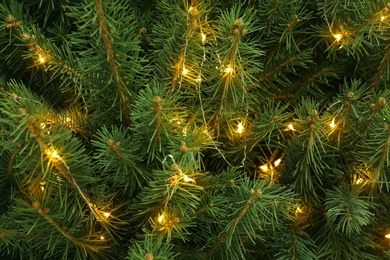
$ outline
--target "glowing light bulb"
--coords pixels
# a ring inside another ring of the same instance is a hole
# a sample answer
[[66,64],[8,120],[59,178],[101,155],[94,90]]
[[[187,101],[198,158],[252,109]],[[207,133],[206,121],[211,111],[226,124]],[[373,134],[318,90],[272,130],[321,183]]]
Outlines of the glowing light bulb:
[[385,235],[385,238],[390,239],[390,233],[389,233]]
[[185,174],[183,180],[186,182],[195,182],[194,179],[191,178],[186,175]]
[[198,76],[195,80],[196,83],[201,83],[202,80],[201,76]]
[[158,218],[158,222],[161,223],[162,223],[163,219],[164,219],[164,215],[162,213]]
[[280,163],[282,159],[281,158],[277,159],[274,163],[274,166],[277,167]]
[[100,236],[100,238],[101,240],[105,240],[105,237],[104,236]]
[[46,151],[46,155],[50,157],[55,159],[59,159],[61,158],[57,152],[56,150],[52,149],[47,149]]
[[185,75],[188,73],[188,70],[184,67],[183,66],[182,74]]
[[40,186],[42,193],[45,189],[45,182],[40,182],[40,183],[41,186]]
[[45,62],[45,58],[41,55],[39,55],[38,60],[40,63],[44,63]]
[[288,126],[288,129],[292,131],[296,131],[296,130],[291,122]]
[[295,213],[298,214],[304,213],[303,212],[303,207],[302,209],[299,205],[296,209]]
[[201,33],[201,37],[202,43],[204,43],[206,39],[206,35],[207,34]]
[[243,126],[242,122],[240,122],[237,127],[237,132],[240,134],[242,134],[244,130],[244,126]]
[[70,122],[72,120],[68,117],[66,117],[65,120],[66,122]]
[[342,35],[338,33],[339,34],[333,34],[333,36],[338,43],[342,38]]
[[357,185],[363,182],[363,180],[364,179],[360,178],[356,180],[355,184]]
[[380,18],[382,22],[383,21],[387,18],[386,17],[382,15]]
[[332,121],[329,125],[332,129],[333,128],[335,127],[335,119],[334,117]]
[[267,164],[265,164],[259,167],[262,171],[266,172],[270,169],[269,168]]
[[227,74],[232,72],[232,69],[230,65],[224,70],[225,74],[226,72]]
[[108,212],[104,212],[103,215],[106,219],[107,218],[110,216],[110,213]]

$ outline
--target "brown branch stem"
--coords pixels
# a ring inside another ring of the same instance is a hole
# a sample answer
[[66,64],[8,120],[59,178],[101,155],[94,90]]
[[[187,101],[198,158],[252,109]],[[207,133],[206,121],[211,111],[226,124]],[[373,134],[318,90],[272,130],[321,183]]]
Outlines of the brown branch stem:
[[117,89],[117,92],[119,96],[121,101],[120,100],[123,110],[125,119],[127,124],[130,125],[130,106],[131,106],[129,98],[128,93],[126,93],[126,87],[123,83],[120,70],[116,60],[116,55],[113,48],[112,41],[110,38],[110,32],[106,23],[105,18],[104,10],[102,0],[95,0],[95,4],[97,11],[97,15],[100,26],[101,31],[101,35],[103,42],[103,44],[107,52],[107,61],[110,68],[112,77],[113,77],[114,83]]

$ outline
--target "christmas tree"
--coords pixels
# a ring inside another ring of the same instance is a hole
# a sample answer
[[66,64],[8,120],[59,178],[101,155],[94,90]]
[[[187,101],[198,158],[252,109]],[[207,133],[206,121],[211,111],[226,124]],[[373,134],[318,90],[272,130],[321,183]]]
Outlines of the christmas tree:
[[387,102],[390,98],[390,2],[379,0],[241,0],[93,0],[5,0],[0,5],[1,33],[0,42],[1,78],[0,101],[0,258],[7,259],[339,259],[390,259],[390,109]]

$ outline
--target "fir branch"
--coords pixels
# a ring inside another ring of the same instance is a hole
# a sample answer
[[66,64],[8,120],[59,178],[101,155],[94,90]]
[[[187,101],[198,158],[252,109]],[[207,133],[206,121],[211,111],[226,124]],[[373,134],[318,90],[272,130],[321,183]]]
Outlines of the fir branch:
[[373,110],[373,111],[366,123],[362,130],[362,137],[365,138],[368,130],[373,121],[379,112],[384,108],[387,101],[386,100],[384,97],[380,97],[378,100],[378,104],[371,103],[370,106]]
[[110,150],[114,151],[120,159],[121,160],[125,163],[129,163],[129,161],[123,153],[118,149],[120,145],[120,141],[115,142],[111,139],[110,138],[107,142],[108,145]]
[[13,163],[16,157],[16,155],[14,152],[11,156],[8,166],[8,174],[11,175],[12,175],[12,171]]
[[318,78],[322,75],[329,71],[331,71],[331,68],[330,67],[327,67],[323,68],[306,80],[300,84],[300,87],[304,87],[312,82],[316,79]]
[[199,215],[205,211],[206,211],[213,207],[213,204],[212,203],[205,205],[205,206],[194,213],[194,217],[198,216]]
[[269,18],[268,19],[267,28],[266,26],[266,31],[270,31],[270,28],[273,21],[276,15],[277,11],[279,7],[279,1],[281,0],[276,0],[272,10],[272,12]]
[[381,20],[381,17],[388,14],[389,10],[390,3],[389,3],[379,12],[375,13],[373,17],[366,22],[366,23],[362,25],[358,28],[351,32],[346,33],[345,35],[347,36],[351,36],[357,34],[363,30],[368,27],[370,27],[376,22]]
[[[378,184],[378,183],[382,184],[380,185],[381,187],[384,182],[387,188],[390,186],[386,180],[386,173],[384,169],[384,166],[388,160],[388,157],[390,149],[390,127],[385,122],[386,135],[386,139],[382,149],[381,152],[379,159],[375,165],[374,173],[373,184]],[[383,176],[383,182],[380,182],[381,176]]]
[[[224,108],[226,101],[228,89],[228,83],[230,83],[230,77],[231,77],[230,73],[225,74],[223,78],[221,85],[221,89],[222,88],[220,97],[219,102],[219,113],[215,114],[215,115],[212,121],[214,121],[213,128],[214,126],[215,135],[219,137],[219,117],[221,117],[223,113]],[[235,55],[237,51],[238,47],[239,39],[240,35],[235,35],[233,45],[227,59],[227,63],[230,69],[234,71],[234,65]],[[239,20],[236,20],[236,24],[237,22]],[[233,26],[232,31],[234,28]]]
[[214,250],[218,248],[225,240],[230,233],[243,218],[247,213],[252,206],[254,205],[255,201],[259,199],[261,194],[261,190],[255,191],[251,188],[251,197],[244,208],[243,208],[238,216],[233,222],[228,229],[228,230],[223,233],[216,242],[209,250],[206,254],[205,253],[204,259],[209,259]]
[[156,112],[155,122],[156,120],[156,128],[154,136],[154,140],[155,144],[157,144],[159,140],[162,124],[162,120],[161,116],[163,109],[164,100],[159,96],[155,96],[154,99],[155,103],[155,107],[149,109]]
[[60,225],[58,224],[51,218],[45,213],[51,209],[42,209],[39,202],[35,201],[32,203],[32,207],[36,210],[38,214],[42,217],[51,225],[65,237],[74,244],[79,247],[84,248],[88,251],[92,252],[96,252],[99,251],[95,248],[85,243],[83,243],[77,239],[69,233],[60,227]]
[[128,94],[126,92],[126,88],[121,78],[121,74],[115,57],[116,57],[110,37],[110,32],[106,23],[104,11],[103,4],[102,0],[95,0],[94,2],[96,7],[99,24],[101,31],[101,37],[103,41],[103,44],[106,49],[107,53],[107,60],[115,85],[117,89],[118,94],[120,97],[121,103],[124,113],[124,115],[127,125],[130,125],[131,121],[130,116],[130,106],[131,106]]
[[148,215],[145,215],[145,220],[147,220],[154,216],[163,208],[164,208],[169,200],[169,195],[166,195],[163,200],[160,201],[153,209]]
[[[71,186],[76,188],[78,193],[82,199],[90,209],[93,214],[97,220],[105,220],[99,213],[92,202],[88,195],[82,190],[74,179],[69,170],[69,167],[65,163],[62,158],[56,155],[52,158],[52,148],[42,140],[46,137],[41,131],[41,128],[36,125],[36,118],[33,116],[29,116],[26,125],[28,131],[33,138],[37,145],[39,145],[43,151],[42,151],[47,157],[51,163],[58,171],[64,179],[66,179]],[[25,114],[28,112],[24,109],[19,109],[19,114]]]
[[375,91],[378,87],[380,83],[386,68],[389,64],[390,54],[390,44],[388,44],[385,49],[386,51],[386,52],[380,64],[377,75],[375,77],[374,81],[372,85],[372,90]]
[[36,35],[30,35],[26,33],[21,33],[20,27],[22,24],[22,22],[18,21],[10,14],[7,19],[8,19],[8,23],[6,27],[12,30],[20,40],[24,42],[25,46],[30,50],[31,50],[33,54],[38,56],[40,58],[44,59],[44,62],[55,65],[64,70],[69,74],[78,78],[82,80],[86,79],[74,69],[69,66],[53,56],[52,54],[48,52],[41,46],[36,42]]
[[294,27],[300,20],[299,20],[297,15],[295,14],[293,14],[292,18],[286,28],[283,34],[283,36],[279,41],[274,48],[267,53],[267,56],[271,56],[286,40],[288,36],[292,31],[292,30]]
[[294,228],[292,224],[290,227],[290,228],[292,236],[291,235],[292,239],[292,250],[293,248],[292,256],[291,260],[296,260],[297,254],[297,236]]
[[255,84],[260,84],[264,81],[266,80],[271,76],[292,62],[300,58],[300,55],[296,55],[296,56],[291,57],[268,72],[259,79]]
[[180,90],[181,85],[183,68],[184,70],[185,68],[185,59],[189,42],[197,25],[199,12],[196,6],[196,1],[191,1],[191,6],[188,11],[187,18],[188,26],[187,28],[185,41],[183,49],[179,57],[177,65],[175,66],[175,70],[173,76],[172,75],[173,80],[172,80],[169,92],[170,93],[172,92],[177,83],[177,81],[180,77],[179,88]]

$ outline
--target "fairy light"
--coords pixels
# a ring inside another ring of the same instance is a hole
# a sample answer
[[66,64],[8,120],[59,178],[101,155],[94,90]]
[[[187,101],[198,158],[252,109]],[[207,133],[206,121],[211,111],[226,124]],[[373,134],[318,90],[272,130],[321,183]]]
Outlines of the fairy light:
[[191,178],[186,175],[185,174],[183,180],[186,182],[195,182],[194,179]]
[[333,36],[338,43],[342,38],[342,34],[338,33],[337,34],[333,34]]
[[47,156],[51,157],[53,159],[61,159],[61,158],[55,149],[47,149],[45,152]]
[[159,219],[157,219],[159,223],[162,223],[164,218],[164,214],[162,214],[157,218]]
[[242,134],[244,130],[244,127],[242,122],[240,122],[237,127],[237,132],[240,134]]
[[57,160],[61,161],[68,170],[69,170],[69,166],[67,165],[65,161],[57,152],[54,148],[49,148],[45,150],[45,154],[49,157],[50,157],[51,160]]
[[332,129],[333,128],[335,127],[335,119],[334,117],[332,121],[329,125]]
[[40,186],[42,193],[45,189],[45,182],[40,182],[40,183],[41,186]]
[[381,21],[383,21],[387,18],[386,17],[382,15],[380,18]]
[[289,126],[287,126],[289,130],[293,131],[297,131],[296,130],[291,122],[290,124],[287,125]]
[[206,35],[207,34],[201,33],[201,37],[202,43],[204,43],[206,39]]
[[232,73],[232,67],[230,65],[223,71],[227,74]]
[[106,219],[110,216],[110,213],[108,212],[104,212],[103,215]]
[[282,159],[281,158],[277,159],[274,163],[275,168],[276,167],[280,164]]
[[259,168],[264,172],[266,172],[270,169],[269,168],[267,164],[263,164],[265,165],[261,165]]
[[296,208],[295,214],[297,214],[295,215],[303,213],[303,208],[299,206]]
[[184,67],[183,66],[182,75],[186,75],[188,72],[188,70]]
[[390,233],[389,233],[385,235],[385,238],[390,239]]
[[46,60],[45,59],[42,55],[39,54],[38,61],[41,63],[45,63]]
[[358,185],[362,183],[364,181],[362,180],[364,179],[360,178],[356,180],[355,184]]
[[201,76],[198,76],[195,80],[196,83],[201,83],[202,81],[202,80]]
[[104,236],[100,236],[100,238],[101,240],[105,240],[105,237]]

